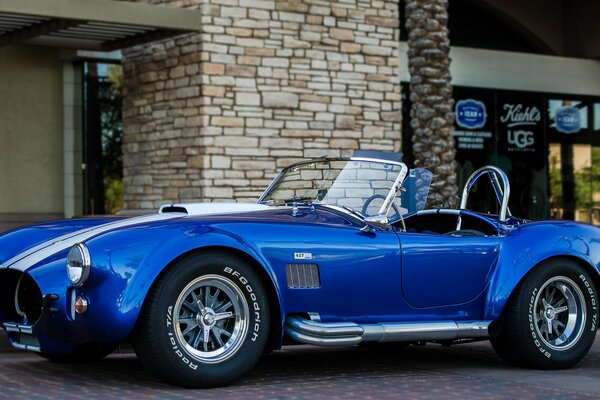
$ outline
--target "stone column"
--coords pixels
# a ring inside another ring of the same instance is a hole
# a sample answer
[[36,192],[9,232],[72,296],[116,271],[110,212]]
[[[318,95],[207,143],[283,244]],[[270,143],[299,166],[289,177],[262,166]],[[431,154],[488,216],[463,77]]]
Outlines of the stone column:
[[397,0],[189,0],[160,2],[178,6],[201,7],[204,13],[201,23],[202,32],[124,51],[125,94],[124,105],[124,159],[125,201],[128,208],[153,208],[167,201],[254,201],[280,168],[298,159],[309,157],[350,155],[355,149],[397,151],[400,147],[400,88],[398,58],[399,21]]

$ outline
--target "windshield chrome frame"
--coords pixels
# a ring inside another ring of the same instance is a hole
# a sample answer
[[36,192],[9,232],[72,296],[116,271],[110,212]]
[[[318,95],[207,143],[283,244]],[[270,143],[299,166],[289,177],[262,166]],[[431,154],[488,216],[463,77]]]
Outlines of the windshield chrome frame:
[[306,164],[318,162],[345,161],[353,161],[370,162],[395,165],[400,167],[400,171],[380,209],[378,214],[387,216],[388,213],[408,173],[408,168],[403,162],[392,161],[381,159],[362,157],[322,157],[324,158],[313,159],[301,161],[290,165],[282,170],[273,180],[258,199],[257,203],[261,204],[266,196],[272,189],[290,169]]

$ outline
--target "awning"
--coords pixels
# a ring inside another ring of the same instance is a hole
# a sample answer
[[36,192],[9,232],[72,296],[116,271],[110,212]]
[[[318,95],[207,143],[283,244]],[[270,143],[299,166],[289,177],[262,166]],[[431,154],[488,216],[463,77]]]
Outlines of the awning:
[[32,44],[91,50],[110,51],[200,30],[202,14],[198,10],[110,0],[0,0],[0,46],[10,44]]

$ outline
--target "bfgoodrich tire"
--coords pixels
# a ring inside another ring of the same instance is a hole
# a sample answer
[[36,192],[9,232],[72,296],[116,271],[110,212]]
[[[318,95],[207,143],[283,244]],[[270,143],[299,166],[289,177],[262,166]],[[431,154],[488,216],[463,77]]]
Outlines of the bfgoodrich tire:
[[509,362],[532,368],[545,369],[556,369],[569,368],[583,359],[594,342],[598,321],[598,295],[590,277],[577,263],[569,259],[556,258],[543,263],[525,277],[504,312],[500,336],[491,339],[492,345],[500,356]]
[[134,337],[134,348],[142,364],[156,375],[173,384],[189,388],[212,387],[227,384],[246,373],[259,359],[265,347],[269,331],[269,307],[265,291],[257,274],[244,260],[236,256],[213,252],[193,254],[178,261],[156,282],[145,303]]

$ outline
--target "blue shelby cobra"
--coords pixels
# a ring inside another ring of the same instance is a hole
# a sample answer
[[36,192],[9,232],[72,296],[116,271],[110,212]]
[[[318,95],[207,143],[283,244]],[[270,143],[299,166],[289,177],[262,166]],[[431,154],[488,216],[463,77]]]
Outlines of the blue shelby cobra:
[[[424,209],[432,173],[421,169],[408,170],[404,163],[372,158],[323,159],[297,163],[283,170],[255,204],[174,204],[163,206],[158,213],[129,218],[89,218],[43,223],[0,235],[0,323],[8,333],[12,345],[58,361],[88,361],[106,356],[121,342],[131,342],[143,365],[169,382],[186,387],[205,387],[226,384],[248,371],[263,353],[294,342],[316,345],[356,345],[365,342],[432,342],[450,344],[489,339],[503,359],[529,367],[549,369],[570,367],[584,358],[594,340],[597,328],[600,251],[600,230],[590,225],[564,221],[531,222],[511,216],[508,206],[510,188],[505,173],[494,167],[485,167],[472,174],[464,189],[460,209]],[[474,185],[487,185],[498,198],[498,215],[479,213],[467,209],[469,193]]]

